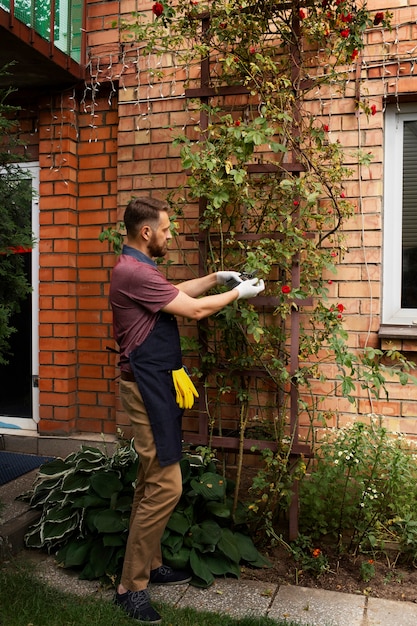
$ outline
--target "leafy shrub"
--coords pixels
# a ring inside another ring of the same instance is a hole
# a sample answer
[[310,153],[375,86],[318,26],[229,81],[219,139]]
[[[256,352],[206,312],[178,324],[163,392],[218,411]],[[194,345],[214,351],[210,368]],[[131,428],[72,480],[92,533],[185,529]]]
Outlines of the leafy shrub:
[[[46,548],[49,552],[56,551],[58,562],[65,567],[79,568],[81,579],[100,579],[114,582],[120,575],[125,549],[138,462],[136,453],[132,445],[119,446],[111,457],[97,448],[83,447],[63,460],[57,459],[42,466],[31,492],[25,496],[32,507],[41,509],[41,517],[25,536],[27,548]],[[185,455],[181,462],[183,481],[183,495],[169,521],[162,540],[163,556],[166,563],[176,568],[189,568],[194,575],[193,584],[206,587],[214,581],[214,576],[230,574],[239,577],[241,560],[255,567],[268,566],[268,561],[261,556],[246,531],[243,506],[239,507],[236,515],[232,515],[233,485],[216,472],[216,464],[210,455]]]
[[330,432],[318,449],[314,468],[308,479],[300,483],[300,531],[315,539],[328,535],[350,551],[359,552],[368,550],[383,549],[387,540],[394,540],[398,542],[402,553],[409,558],[415,559],[417,554],[417,458],[414,445],[401,436],[390,433],[375,419],[369,425],[359,422],[334,432]]

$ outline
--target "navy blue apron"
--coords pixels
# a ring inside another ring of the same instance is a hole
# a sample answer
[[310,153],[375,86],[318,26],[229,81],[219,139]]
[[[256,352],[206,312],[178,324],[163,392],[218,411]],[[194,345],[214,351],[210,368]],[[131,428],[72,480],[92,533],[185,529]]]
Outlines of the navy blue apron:
[[[155,326],[143,343],[132,351],[129,356],[131,368],[143,400],[150,421],[160,465],[165,466],[178,462],[182,456],[182,419],[183,411],[176,402],[176,394],[171,371],[182,367],[182,358],[179,333],[176,318],[160,310]],[[140,262],[156,265],[153,260],[134,248],[124,245],[121,253],[131,256]]]
[[143,400],[150,422],[155,442],[159,462],[162,467],[178,462],[182,456],[182,419],[183,411],[176,402],[176,395],[172,375],[172,370],[182,368],[180,341],[176,318],[164,312],[160,312],[155,326],[144,342],[130,353],[130,365]]

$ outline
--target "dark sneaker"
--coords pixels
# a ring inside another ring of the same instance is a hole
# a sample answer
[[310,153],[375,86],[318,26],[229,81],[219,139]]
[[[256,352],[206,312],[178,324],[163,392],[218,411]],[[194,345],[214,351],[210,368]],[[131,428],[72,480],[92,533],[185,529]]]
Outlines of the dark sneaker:
[[162,565],[158,568],[150,571],[150,583],[157,584],[184,584],[190,582],[192,577],[187,573],[183,571],[174,570],[170,567]]
[[150,598],[148,590],[131,592],[130,590],[123,594],[116,593],[115,598],[115,603],[121,607],[129,616],[141,622],[149,624],[161,624],[162,618],[151,605]]

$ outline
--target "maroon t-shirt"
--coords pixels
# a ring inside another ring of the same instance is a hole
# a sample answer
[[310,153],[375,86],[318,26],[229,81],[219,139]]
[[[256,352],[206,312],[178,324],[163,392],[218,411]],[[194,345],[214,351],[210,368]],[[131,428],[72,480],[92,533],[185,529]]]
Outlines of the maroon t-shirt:
[[113,326],[114,338],[120,349],[120,369],[126,371],[130,371],[129,358],[130,353],[146,339],[153,328],[157,319],[157,313],[178,295],[178,289],[167,280],[155,265],[139,261],[131,256],[122,254],[114,267],[111,280],[109,297],[113,312]]

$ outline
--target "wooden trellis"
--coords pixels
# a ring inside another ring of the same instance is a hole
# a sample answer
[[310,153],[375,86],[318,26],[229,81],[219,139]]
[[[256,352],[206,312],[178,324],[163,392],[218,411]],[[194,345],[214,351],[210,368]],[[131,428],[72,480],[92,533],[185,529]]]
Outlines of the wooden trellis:
[[[311,300],[295,301],[297,306],[291,307],[290,327],[291,337],[289,370],[291,379],[290,402],[290,434],[291,442],[290,461],[302,456],[311,457],[311,446],[299,442],[298,412],[299,391],[294,376],[299,367],[300,323],[299,304],[311,304]],[[212,87],[210,79],[210,58],[201,59],[200,80],[200,87],[187,89],[185,93],[187,98],[198,98],[203,104],[208,104],[212,98],[221,96],[250,95],[250,91],[246,87],[237,85],[229,86]],[[209,417],[204,402],[204,394],[200,394],[199,407],[199,427],[197,433],[187,433],[187,442],[196,445],[207,445],[209,441]],[[294,540],[298,534],[298,512],[299,508],[298,481],[294,481],[293,495],[289,512],[289,539]],[[237,451],[241,445],[239,437],[212,435],[210,439],[212,446],[231,451]],[[299,69],[299,49],[293,45],[292,54],[292,70],[291,74],[294,91],[297,91],[300,80]],[[276,449],[277,445],[270,441],[250,439],[245,439],[243,446],[246,452],[254,448],[261,450],[267,448]],[[278,172],[278,168],[272,164],[249,164],[248,173],[266,174]],[[207,233],[200,233],[199,238],[200,256],[200,276],[205,272],[204,262],[207,257]],[[292,288],[297,289],[300,285],[300,264],[298,255],[292,258],[291,280]],[[297,161],[292,153],[291,159],[282,168],[298,176],[304,170],[303,166]],[[255,306],[275,308],[278,303],[278,298],[258,296],[254,302]],[[204,107],[200,114],[200,127],[203,136],[208,127],[209,121],[208,111]],[[295,121],[293,132],[298,133],[298,122],[300,116],[296,97],[292,116]],[[300,32],[300,26],[297,12],[293,10],[293,27],[296,37]],[[203,34],[210,24],[210,16],[206,14],[201,16]],[[206,208],[206,200],[201,198],[199,202],[199,213],[201,218]],[[265,235],[245,234],[240,239],[259,239]],[[274,235],[268,233],[269,239]]]

